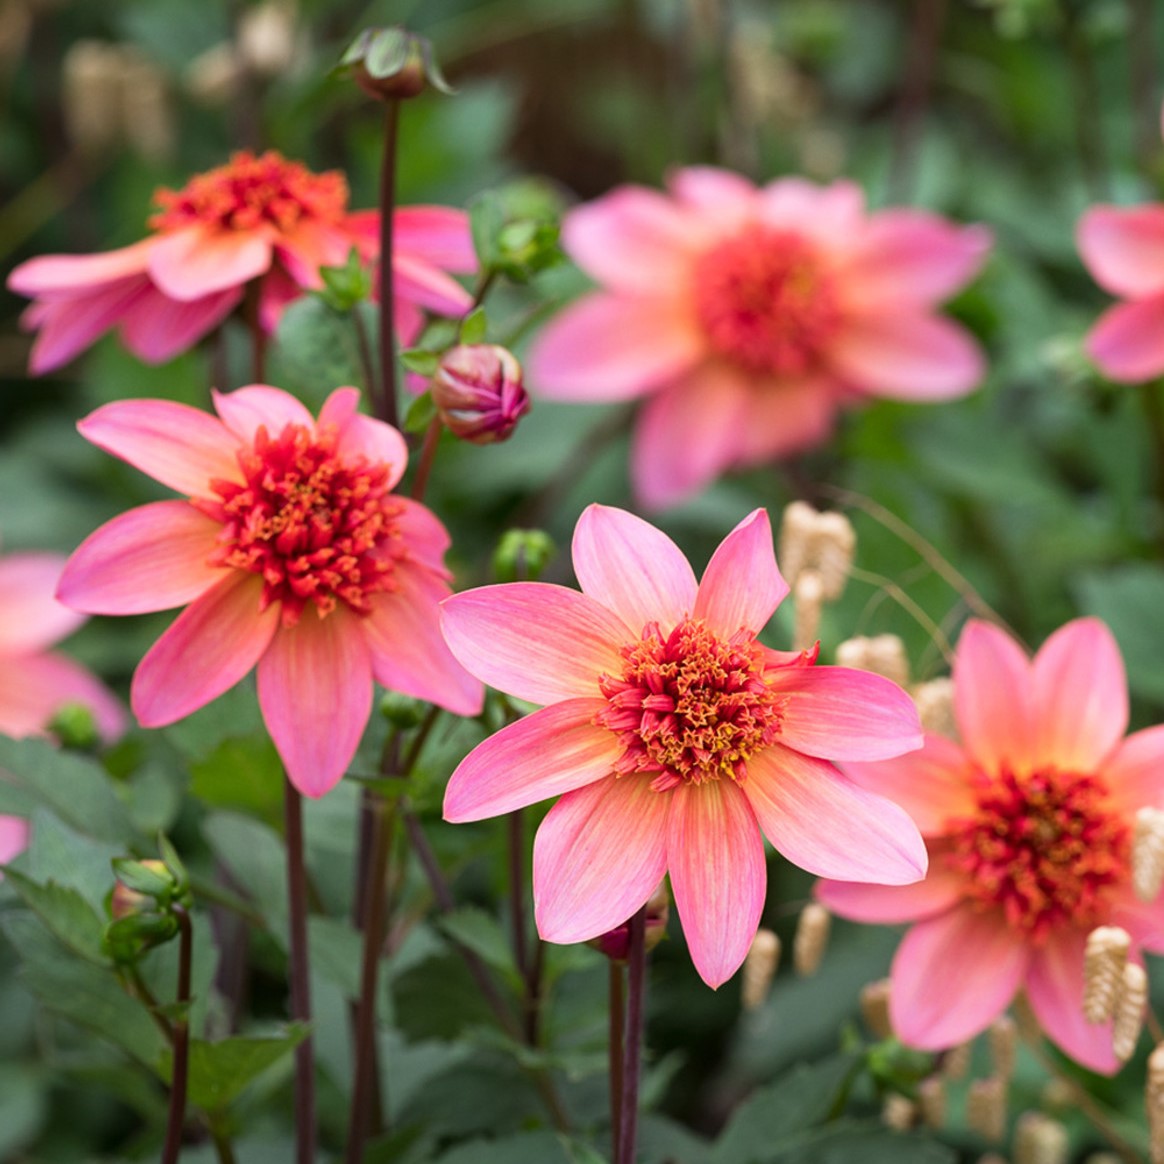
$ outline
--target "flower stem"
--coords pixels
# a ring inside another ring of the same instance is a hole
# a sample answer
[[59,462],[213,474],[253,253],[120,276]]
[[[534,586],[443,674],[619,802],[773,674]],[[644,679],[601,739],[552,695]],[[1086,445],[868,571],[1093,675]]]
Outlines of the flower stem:
[[625,993],[624,986],[625,970],[623,964],[612,959],[609,964],[609,1076],[611,1115],[612,1154],[615,1161],[619,1159],[622,1131],[622,1106],[624,1041],[625,1031]]
[[384,128],[384,144],[381,174],[380,203],[380,250],[379,283],[380,332],[379,337],[380,359],[380,392],[377,412],[378,418],[398,428],[393,281],[393,226],[395,203],[396,158],[399,103],[395,98],[386,101]]
[[423,499],[431,470],[439,445],[443,424],[439,417],[434,417],[430,422],[426,431],[415,476],[409,493],[413,500],[419,501]]
[[[307,884],[304,855],[302,800],[297,789],[285,778],[284,787],[284,813],[289,909],[290,979],[290,1007],[292,1020],[310,1026],[311,1010],[307,924]],[[313,1040],[310,1031],[295,1049],[295,1086],[296,1164],[312,1164],[315,1150],[316,1128]]]
[[629,921],[628,977],[628,992],[620,1109],[620,1123],[619,1152],[616,1158],[617,1164],[634,1164],[637,1139],[638,1105],[643,1025],[646,951],[645,946],[645,929],[647,906],[643,906]]
[[509,867],[511,924],[515,964],[522,981],[528,984],[528,955],[523,885],[525,877],[524,858],[524,826],[523,811],[519,808],[506,816]]
[[179,924],[179,962],[176,1000],[180,1010],[172,1025],[173,1065],[166,1135],[161,1164],[176,1164],[180,1154],[186,1106],[189,1041],[189,1016],[186,1008],[191,1000],[192,931],[189,915],[183,907],[175,905],[172,910]]
[[916,0],[907,57],[905,79],[899,96],[894,124],[893,145],[889,179],[890,201],[908,201],[911,197],[922,121],[929,103],[945,10],[945,0]]

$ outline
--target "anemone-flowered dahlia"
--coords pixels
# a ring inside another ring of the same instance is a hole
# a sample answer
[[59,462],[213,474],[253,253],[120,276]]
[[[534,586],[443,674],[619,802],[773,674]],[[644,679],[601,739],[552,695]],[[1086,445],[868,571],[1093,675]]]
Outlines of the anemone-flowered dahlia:
[[226,691],[257,665],[258,696],[266,724],[295,786],[308,796],[321,796],[340,779],[354,754],[370,713],[373,681],[467,715],[480,711],[483,689],[454,660],[440,637],[437,603],[450,592],[442,558],[450,541],[442,525],[426,507],[391,492],[407,464],[406,444],[395,428],[357,412],[358,390],[343,387],[330,394],[316,421],[300,401],[275,387],[256,385],[213,396],[218,419],[184,405],[155,399],[106,404],[78,424],[83,436],[185,496],[132,509],[95,531],[69,559],[58,592],[65,603],[91,613],[130,614],[189,605],[147,653],[132,679],[131,705],[142,726],[157,727],[179,720]]
[[878,676],[837,667],[815,667],[813,654],[769,650],[756,637],[788,590],[776,566],[768,514],[757,509],[719,545],[699,584],[681,550],[661,531],[623,510],[592,505],[582,514],[573,539],[573,561],[582,592],[550,584],[520,583],[484,587],[453,596],[442,604],[442,627],[452,651],[474,675],[517,698],[545,706],[482,742],[455,770],[446,792],[445,819],[456,822],[479,820],[559,795],[536,835],[533,872],[536,920],[542,937],[561,944],[587,940],[613,930],[644,905],[667,872],[696,970],[716,987],[740,966],[758,926],[766,891],[765,836],[785,857],[809,871],[892,884],[915,882],[925,871],[924,845],[902,809],[845,778],[829,761],[893,756],[921,744],[916,712],[901,688]]
[[648,396],[633,437],[631,472],[637,494],[651,507],[682,501],[729,468],[755,464],[818,444],[829,434],[838,405],[875,395],[908,400],[946,399],[968,393],[984,374],[981,353],[963,329],[934,310],[973,276],[992,240],[982,227],[959,227],[922,211],[895,209],[866,213],[860,188],[846,181],[823,187],[792,177],[757,188],[743,177],[721,169],[698,167],[677,170],[669,179],[670,195],[639,187],[625,186],[568,213],[563,225],[563,246],[576,263],[602,287],[566,309],[540,334],[526,364],[530,389],[554,399],[608,401]]
[[[248,283],[257,282],[259,321],[268,333],[274,330],[283,306],[306,290],[322,286],[319,267],[343,265],[354,245],[366,261],[379,252],[379,212],[349,213],[347,180],[337,171],[316,174],[270,150],[259,157],[238,152],[228,164],[196,176],[180,191],[161,190],[154,196],[159,211],[149,220],[150,237],[112,252],[87,255],[47,255],[27,261],[11,271],[8,287],[35,300],[22,317],[24,327],[38,332],[31,356],[31,370],[38,375],[64,364],[115,325],[129,350],[152,364],[172,358],[211,331],[241,302]],[[470,306],[471,296],[446,271],[469,273],[477,268],[466,214],[461,211],[432,205],[397,209],[393,222],[393,269],[397,328],[406,343],[420,331],[423,309],[458,317]]]
[[1046,1034],[1069,1055],[1095,1071],[1116,1071],[1111,1024],[1089,1024],[1083,1013],[1084,946],[1088,932],[1100,925],[1119,925],[1132,934],[1134,958],[1141,948],[1164,953],[1164,903],[1144,904],[1133,893],[1131,856],[1136,810],[1164,802],[1164,726],[1127,736],[1128,702],[1122,658],[1105,624],[1084,618],[1060,627],[1030,661],[1010,636],[986,622],[970,621],[959,638],[954,667],[955,716],[961,742],[930,734],[922,750],[885,762],[846,765],[846,772],[865,787],[896,799],[912,814],[927,841],[930,857],[927,879],[904,889],[821,881],[816,893],[832,911],[860,922],[913,923],[892,961],[891,1014],[895,1032],[905,1043],[924,1049],[950,1048],[985,1029],[1022,989]]

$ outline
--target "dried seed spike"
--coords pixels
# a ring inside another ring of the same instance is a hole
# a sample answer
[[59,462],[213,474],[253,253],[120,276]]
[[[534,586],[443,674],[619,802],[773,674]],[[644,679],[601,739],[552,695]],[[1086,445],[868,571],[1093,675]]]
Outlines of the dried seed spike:
[[844,514],[834,511],[818,515],[815,532],[816,540],[815,548],[818,568],[822,578],[825,600],[833,601],[840,597],[852,568],[856,546],[856,535],[851,523]]
[[812,548],[811,544],[817,513],[813,507],[802,501],[794,501],[784,508],[779,537],[778,558],[781,571],[790,586],[794,585],[801,572],[811,564]]
[[1103,1023],[1112,1018],[1115,1012],[1123,973],[1130,947],[1130,935],[1120,927],[1102,926],[1091,931],[1086,941],[1084,959],[1084,985],[1083,1008],[1086,1019],[1092,1023]]
[[1138,963],[1128,962],[1124,967],[1114,1015],[1113,1038],[1113,1052],[1123,1063],[1132,1057],[1142,1030],[1148,993],[1148,983],[1146,971]]
[[1008,1015],[1003,1014],[993,1023],[989,1030],[989,1043],[994,1066],[994,1074],[1007,1081],[1013,1076],[1017,1043],[1017,1028],[1013,1019]]
[[944,1051],[941,1058],[941,1073],[948,1080],[959,1080],[965,1077],[969,1068],[971,1053],[970,1044],[962,1044]]
[[1014,1164],[1067,1164],[1069,1143],[1065,1127],[1057,1121],[1037,1111],[1029,1111],[1022,1114],[1017,1121],[1014,1136]]
[[958,734],[953,710],[954,688],[952,678],[943,677],[916,685],[912,691],[912,696],[917,707],[923,729],[928,732],[945,736],[951,739],[958,739]]
[[743,965],[741,999],[742,1008],[749,1011],[759,1008],[767,998],[778,966],[781,948],[780,939],[772,930],[762,928],[757,931]]
[[1133,886],[1137,897],[1144,902],[1154,902],[1164,884],[1164,810],[1145,806],[1137,812],[1132,854]]
[[860,1008],[865,1024],[876,1038],[883,1039],[892,1037],[892,1026],[889,1015],[890,980],[886,978],[865,984],[860,991]]
[[1005,1136],[1007,1116],[1007,1082],[995,1075],[982,1079],[976,1079],[971,1082],[967,1098],[966,1117],[968,1125],[989,1140],[1000,1141]]
[[122,55],[118,45],[92,40],[81,40],[75,42],[65,54],[62,63],[62,109],[67,133],[73,144],[86,154],[100,154],[118,140],[123,127],[121,108],[122,80]]
[[793,963],[797,974],[803,977],[812,976],[819,967],[826,949],[831,923],[831,914],[819,903],[813,902],[805,906],[799,917],[793,945]]
[[913,1127],[917,1117],[917,1107],[909,1098],[898,1093],[890,1093],[885,1097],[881,1114],[882,1122],[889,1127],[899,1131],[904,1131]]
[[807,650],[816,641],[822,607],[823,591],[819,575],[814,570],[802,570],[792,588],[795,613],[793,637],[793,650]]
[[1150,1136],[1150,1155],[1152,1164],[1164,1164],[1164,1043],[1160,1043],[1151,1053],[1147,1061],[1145,1103]]
[[926,1126],[935,1129],[940,1129],[945,1126],[947,1111],[947,1099],[945,1082],[940,1076],[934,1075],[922,1080],[918,1086],[918,1106],[922,1121]]
[[838,665],[871,672],[885,677],[903,687],[909,680],[909,666],[903,642],[897,635],[884,634],[872,637],[859,636],[846,640],[837,646],[836,659]]

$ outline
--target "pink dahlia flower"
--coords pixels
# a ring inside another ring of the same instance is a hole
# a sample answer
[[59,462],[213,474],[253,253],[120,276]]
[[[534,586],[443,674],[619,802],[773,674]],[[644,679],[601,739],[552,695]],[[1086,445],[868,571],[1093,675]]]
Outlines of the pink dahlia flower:
[[230,688],[255,666],[262,714],[292,782],[307,796],[320,797],[340,779],[353,757],[370,714],[374,681],[465,715],[478,713],[483,689],[455,661],[440,637],[437,603],[450,592],[442,558],[450,541],[442,525],[426,507],[390,492],[406,467],[407,447],[396,429],[357,412],[358,390],[343,387],[330,394],[316,421],[300,401],[275,387],[256,385],[213,396],[218,418],[180,404],[153,399],[108,403],[77,426],[87,439],[185,496],[132,509],[95,531],[69,559],[58,592],[63,602],[90,613],[129,614],[187,606],[137,667],[131,690],[131,705],[142,726],[158,728],[186,716]]
[[1143,904],[1132,892],[1131,851],[1136,811],[1164,803],[1164,725],[1124,737],[1128,721],[1126,681],[1119,649],[1103,622],[1081,618],[1057,630],[1030,661],[1012,639],[989,623],[970,621],[959,638],[954,665],[955,716],[962,743],[932,734],[921,751],[882,763],[846,765],[846,771],[863,786],[898,800],[916,820],[930,848],[929,874],[923,882],[901,889],[822,881],[818,897],[840,916],[871,923],[913,922],[891,965],[891,1015],[895,1031],[908,1045],[933,1050],[957,1045],[986,1028],[1022,989],[1047,1035],[1070,1056],[1095,1071],[1115,1072],[1111,1024],[1093,1025],[1083,1019],[1083,973],[1085,937],[1096,925],[1119,925],[1132,935],[1134,948],[1164,953],[1164,903]]
[[900,209],[866,213],[860,188],[844,181],[823,188],[797,178],[780,179],[758,189],[740,175],[712,168],[679,169],[670,179],[670,195],[639,187],[623,187],[566,215],[563,246],[583,270],[603,286],[563,311],[538,337],[526,367],[531,387],[555,399],[610,401],[648,396],[633,441],[631,472],[636,491],[645,503],[657,508],[684,499],[731,467],[755,464],[818,444],[829,434],[839,404],[871,396],[910,400],[948,399],[968,393],[983,376],[982,354],[963,328],[935,313],[935,306],[972,278],[990,245],[991,235],[982,227],[957,227],[929,213]]
[[[49,255],[20,264],[8,277],[9,289],[34,299],[21,322],[39,333],[32,350],[31,371],[39,375],[64,364],[115,325],[132,353],[150,363],[164,362],[185,350],[217,326],[241,301],[247,284],[258,281],[259,315],[263,329],[273,332],[283,306],[306,290],[321,287],[319,267],[342,265],[355,245],[366,260],[377,257],[379,246],[379,214],[375,211],[348,213],[348,184],[338,171],[315,174],[271,151],[259,157],[238,152],[228,164],[193,178],[182,191],[159,190],[149,238],[119,250],[86,256]],[[446,271],[471,273],[477,266],[465,213],[454,209],[418,206],[395,212],[393,265],[398,329],[407,342],[420,330],[423,310],[459,316],[472,304],[470,295]]]
[[809,654],[772,651],[755,638],[788,591],[776,565],[767,513],[757,509],[720,544],[699,584],[682,552],[658,529],[622,510],[592,505],[581,516],[573,540],[574,567],[583,592],[537,582],[489,586],[457,595],[442,604],[442,627],[454,653],[473,674],[514,697],[545,706],[479,744],[454,772],[446,792],[445,818],[455,822],[479,820],[560,795],[535,836],[533,877],[536,920],[542,937],[561,944],[589,940],[616,928],[648,901],[667,872],[696,969],[714,988],[739,968],[758,926],[766,890],[765,835],[784,856],[811,872],[895,884],[914,882],[924,874],[926,859],[919,831],[899,807],[842,776],[830,760],[886,758],[921,744],[917,712],[901,689],[878,675],[815,665]]

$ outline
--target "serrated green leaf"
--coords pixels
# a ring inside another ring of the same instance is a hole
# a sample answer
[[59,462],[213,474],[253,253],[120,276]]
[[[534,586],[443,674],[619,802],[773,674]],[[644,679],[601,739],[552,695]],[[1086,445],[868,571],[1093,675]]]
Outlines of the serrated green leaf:
[[68,826],[50,811],[38,806],[30,816],[31,834],[26,856],[26,871],[33,881],[43,884],[53,881],[76,892],[103,917],[106,897],[115,882],[110,861],[125,854],[125,845],[96,840]]
[[102,950],[103,921],[79,892],[51,881],[43,885],[10,868],[6,874],[7,881],[27,906],[35,913],[54,936],[75,953],[97,965],[105,966],[109,963]]
[[468,345],[480,344],[485,340],[488,328],[488,320],[484,307],[478,306],[465,317],[461,325],[460,334],[460,343]]
[[442,916],[437,923],[439,929],[455,941],[473,951],[489,965],[505,974],[511,982],[516,983],[520,980],[510,941],[497,920],[483,910],[473,906],[464,906]]
[[355,318],[357,312],[366,332],[370,349],[375,350],[377,330],[377,313],[371,303],[357,303],[352,311],[341,312],[334,309],[317,296],[305,296],[288,305],[282,313],[271,350],[269,378],[300,396],[313,410],[318,408],[329,393],[337,386],[350,384],[367,386]]

